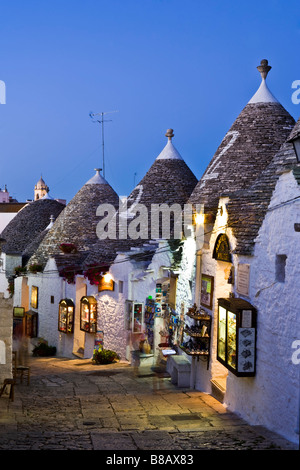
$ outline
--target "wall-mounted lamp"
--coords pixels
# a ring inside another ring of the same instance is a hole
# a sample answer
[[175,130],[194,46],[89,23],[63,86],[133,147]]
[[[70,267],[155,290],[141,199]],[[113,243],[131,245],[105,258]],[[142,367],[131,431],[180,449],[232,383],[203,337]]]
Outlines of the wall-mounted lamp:
[[195,221],[196,225],[200,225],[204,224],[204,213],[197,213],[195,216]]
[[104,277],[104,281],[107,283],[109,283],[112,279],[112,277],[110,273],[105,273],[103,277]]
[[294,149],[296,156],[298,162],[300,162],[300,131],[295,131],[297,132],[292,132],[292,134],[288,141],[289,142],[293,144]]

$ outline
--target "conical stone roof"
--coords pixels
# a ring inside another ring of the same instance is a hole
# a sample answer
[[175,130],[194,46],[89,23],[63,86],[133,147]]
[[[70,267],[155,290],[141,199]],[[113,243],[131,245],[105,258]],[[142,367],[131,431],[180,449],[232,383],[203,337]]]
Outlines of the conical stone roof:
[[162,151],[158,156],[146,174],[131,193],[128,199],[128,207],[134,201],[149,207],[153,204],[160,204],[165,203],[170,205],[176,203],[182,205],[186,203],[195,187],[197,180],[194,174],[190,169],[172,143],[173,129],[168,129],[166,135],[168,138],[168,142]]
[[300,128],[300,118],[293,129],[287,140],[281,147],[270,163],[263,171],[259,177],[249,189],[237,192],[231,195],[227,206],[228,214],[228,226],[232,228],[233,233],[236,239],[236,247],[234,251],[235,254],[249,255],[253,254],[255,241],[269,206],[272,195],[279,177],[281,173],[292,168],[300,169],[293,146],[289,141],[292,136],[296,135]]
[[271,67],[268,65],[268,61],[262,60],[261,65],[257,67],[262,77],[262,82],[258,90],[250,100],[235,121],[223,139],[207,168],[194,190],[189,201],[194,204],[204,204],[204,209],[206,213],[210,212],[215,214],[220,196],[228,195],[234,191],[249,188],[270,162],[290,133],[295,123],[293,118],[276,99],[269,90],[266,83],[266,77]]
[[[121,239],[118,232],[115,240],[99,240],[92,250],[86,261],[86,264],[99,263],[112,263],[118,252],[123,252],[135,247],[143,247],[147,241],[152,240],[151,227],[151,208],[152,204],[166,204],[170,207],[174,204],[179,204],[182,208],[187,202],[194,188],[197,183],[197,179],[172,143],[173,129],[168,129],[165,135],[168,139],[167,143],[150,168],[145,175],[133,190],[127,200],[127,229],[131,221],[133,214],[136,215],[134,211],[138,204],[145,206],[148,212],[148,236],[131,240],[130,235],[125,239]],[[170,226],[170,234],[172,239],[172,219]],[[120,213],[117,216],[119,221]]]
[[55,218],[62,212],[65,207],[65,205],[57,201],[49,199],[40,199],[26,204],[16,215],[4,229],[1,235],[6,241],[2,246],[2,251],[8,254],[22,254],[38,235],[42,233],[49,224],[51,215]]
[[[111,204],[117,209],[119,206],[119,198],[117,194],[104,178],[100,175],[100,170],[97,169],[95,174],[77,193],[67,205],[44,237],[38,248],[31,257],[28,264],[36,262],[44,265],[49,257],[57,257],[59,266],[69,265],[71,257],[81,262],[84,257],[88,255],[90,248],[97,242],[98,238],[96,230],[97,225],[101,219],[97,214],[97,208],[102,204]],[[73,256],[61,252],[60,245],[63,243],[75,245],[77,253]]]

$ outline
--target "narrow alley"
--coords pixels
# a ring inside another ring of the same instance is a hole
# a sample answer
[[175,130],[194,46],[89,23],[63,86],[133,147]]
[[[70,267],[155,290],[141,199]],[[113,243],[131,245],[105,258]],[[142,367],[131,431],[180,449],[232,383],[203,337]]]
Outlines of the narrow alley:
[[8,395],[3,395],[0,400],[0,450],[70,450],[141,451],[148,450],[181,452],[203,450],[296,450],[297,446],[259,426],[250,426],[236,415],[227,411],[225,407],[211,396],[195,390],[178,388],[172,384],[169,375],[162,371],[154,371],[150,368],[141,368],[136,376],[132,368],[123,362],[110,365],[95,365],[89,360],[54,358],[31,358],[30,383],[18,381],[14,389],[14,401],[10,400]]

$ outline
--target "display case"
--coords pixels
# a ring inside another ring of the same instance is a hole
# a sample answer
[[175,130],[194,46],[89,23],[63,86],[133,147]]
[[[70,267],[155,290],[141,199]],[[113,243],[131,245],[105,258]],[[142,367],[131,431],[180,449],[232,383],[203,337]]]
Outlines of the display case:
[[187,319],[183,332],[183,338],[180,347],[186,354],[196,357],[199,359],[207,360],[207,369],[209,365],[210,349],[211,327],[211,317],[205,310],[194,305],[194,306],[189,309],[186,315]]
[[74,304],[72,300],[70,299],[62,299],[59,303],[59,308],[58,327],[58,331],[62,332],[66,334],[71,334],[73,333],[74,323]]
[[256,344],[256,321],[257,313],[255,308],[247,301],[239,298],[230,298],[228,299],[218,299],[218,306],[217,344],[217,360],[221,363],[237,376],[254,376],[255,372],[256,352],[255,348]]
[[36,338],[38,335],[38,313],[30,310],[25,313],[25,335],[28,337],[32,338]]
[[125,328],[132,331],[134,333],[140,333],[143,331],[144,325],[144,303],[142,302],[136,302],[127,300],[126,303],[126,311],[125,324]]
[[86,296],[81,299],[80,316],[80,330],[90,333],[96,333],[97,329],[97,303],[96,299],[92,296]]

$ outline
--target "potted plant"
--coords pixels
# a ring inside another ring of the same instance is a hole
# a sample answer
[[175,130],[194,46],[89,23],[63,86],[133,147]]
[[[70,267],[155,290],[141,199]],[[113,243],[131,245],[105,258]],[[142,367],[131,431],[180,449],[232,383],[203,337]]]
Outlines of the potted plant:
[[29,272],[30,272],[34,274],[38,272],[42,272],[43,271],[43,267],[42,265],[37,263],[35,263],[31,264],[28,268]]
[[111,350],[99,348],[100,349],[94,350],[92,362],[95,364],[110,364],[118,361],[119,359],[119,355],[115,352]]
[[49,346],[47,341],[41,338],[39,341],[38,345],[34,348],[32,352],[33,356],[38,357],[45,357],[52,356],[56,355],[56,347],[54,346]]
[[18,266],[14,268],[15,274],[16,276],[20,276],[21,275],[26,274],[27,270],[26,267]]

